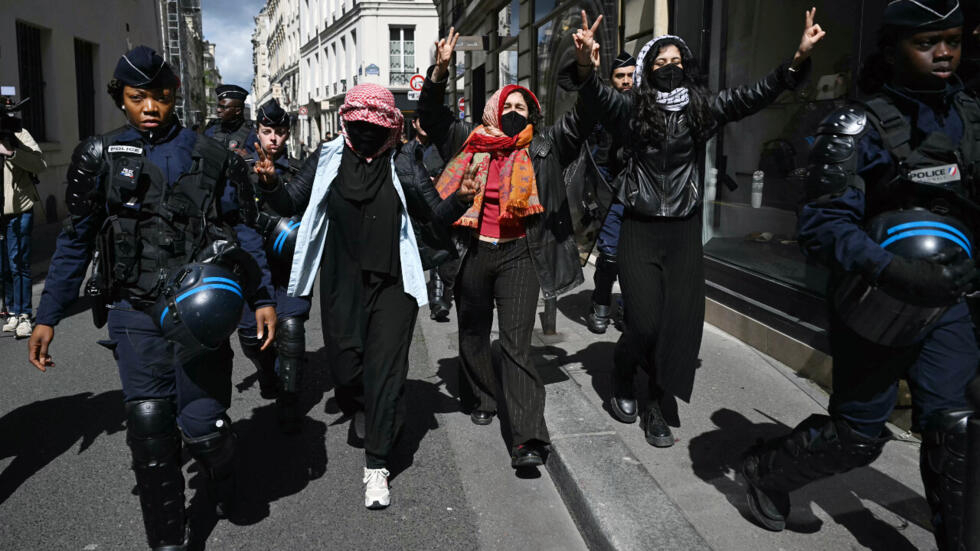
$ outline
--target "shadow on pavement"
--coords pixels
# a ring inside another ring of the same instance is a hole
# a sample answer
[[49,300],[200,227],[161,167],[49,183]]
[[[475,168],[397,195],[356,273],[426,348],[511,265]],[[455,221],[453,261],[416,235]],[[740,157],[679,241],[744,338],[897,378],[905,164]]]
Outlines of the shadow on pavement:
[[[869,466],[813,483],[792,493],[792,510],[785,529],[801,533],[814,533],[820,529],[823,522],[812,513],[810,504],[815,504],[851,533],[860,544],[869,548],[893,551],[917,548],[893,526],[878,517],[860,502],[871,501],[927,530],[931,530],[929,507],[925,500],[912,489]],[[746,487],[739,474],[732,480],[731,475],[737,471],[742,454],[759,439],[765,440],[786,434],[792,428],[778,422],[755,424],[740,413],[723,407],[710,416],[718,429],[693,437],[688,445],[694,473],[716,488],[749,523],[751,518],[745,503]]]
[[0,418],[0,459],[15,458],[0,474],[0,503],[4,502],[25,482],[55,459],[67,451],[81,438],[77,454],[85,452],[101,434],[112,434],[124,430],[125,413],[122,390],[114,390],[95,395],[89,392],[34,402],[15,409]]
[[[328,463],[326,444],[327,424],[304,416],[300,433],[293,435],[283,434],[280,430],[275,402],[270,400],[267,404],[254,409],[250,417],[233,422],[233,428],[237,437],[236,470],[239,509],[230,521],[238,525],[252,525],[268,517],[271,503],[281,498],[299,493],[313,480],[319,479],[325,474]],[[195,463],[190,470],[196,473],[187,484],[189,488],[197,490],[188,508],[191,531],[190,549],[202,550],[218,520],[207,496],[205,478]],[[308,354],[301,373],[300,405],[304,415],[316,406],[331,386],[324,368],[325,349]],[[257,380],[253,371],[236,385],[240,393],[249,387]]]
[[[557,301],[557,307],[561,314],[568,320],[583,326],[587,325],[586,318],[592,305],[592,291],[587,289],[573,294],[566,294],[559,297]],[[610,330],[612,328],[610,323]]]
[[406,418],[389,460],[390,480],[394,480],[401,473],[413,465],[414,457],[427,433],[439,427],[436,415],[460,411],[459,402],[455,399],[440,392],[441,382],[431,382],[427,380],[418,380],[408,379],[405,384],[404,395],[406,411]]

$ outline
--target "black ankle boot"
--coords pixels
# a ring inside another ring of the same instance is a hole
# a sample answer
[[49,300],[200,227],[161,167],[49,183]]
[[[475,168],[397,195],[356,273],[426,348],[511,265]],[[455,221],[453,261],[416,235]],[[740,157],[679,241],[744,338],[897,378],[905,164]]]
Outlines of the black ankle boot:
[[638,407],[633,384],[633,373],[631,369],[628,373],[625,369],[615,365],[611,375],[612,381],[612,396],[610,400],[610,408],[615,418],[619,421],[624,423],[631,424],[637,420],[638,414]]
[[593,303],[592,310],[587,317],[587,326],[590,331],[597,334],[605,334],[609,324],[610,307],[607,305],[602,305]]
[[647,442],[654,447],[665,448],[673,446],[675,441],[671,430],[663,416],[659,403],[654,399],[645,415],[644,431]]

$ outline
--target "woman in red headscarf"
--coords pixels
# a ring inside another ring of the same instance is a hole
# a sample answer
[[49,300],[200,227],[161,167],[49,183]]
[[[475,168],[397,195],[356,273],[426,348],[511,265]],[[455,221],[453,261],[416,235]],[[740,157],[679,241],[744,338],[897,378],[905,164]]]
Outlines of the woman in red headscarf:
[[541,466],[549,437],[543,414],[545,397],[543,382],[530,356],[530,342],[540,291],[548,299],[569,290],[584,281],[564,190],[563,169],[575,159],[589,130],[574,110],[561,118],[553,127],[543,128],[541,108],[535,95],[523,86],[509,85],[496,92],[488,101],[479,127],[458,121],[443,104],[449,64],[458,36],[451,28],[449,38],[437,42],[437,61],[423,87],[419,101],[420,123],[444,159],[450,159],[436,186],[444,198],[466,183],[478,189],[472,205],[454,225],[462,262],[455,289],[458,314],[460,356],[465,376],[474,396],[470,418],[478,425],[490,424],[498,406],[493,393],[497,383],[491,360],[490,334],[494,306],[498,309],[501,379],[512,435],[512,467]]
[[472,201],[474,189],[468,183],[442,201],[419,187],[432,184],[426,176],[420,181],[396,170],[394,158],[399,154],[403,121],[390,90],[370,83],[351,88],[340,110],[342,129],[341,136],[320,146],[288,184],[281,186],[270,163],[255,163],[263,193],[272,208],[286,216],[302,214],[287,292],[292,296],[309,296],[319,270],[322,323],[339,407],[351,418],[349,442],[365,447],[365,506],[374,510],[390,504],[388,459],[405,416],[403,392],[408,370],[408,353],[419,306],[429,303],[413,224],[431,221],[446,227],[463,213]]

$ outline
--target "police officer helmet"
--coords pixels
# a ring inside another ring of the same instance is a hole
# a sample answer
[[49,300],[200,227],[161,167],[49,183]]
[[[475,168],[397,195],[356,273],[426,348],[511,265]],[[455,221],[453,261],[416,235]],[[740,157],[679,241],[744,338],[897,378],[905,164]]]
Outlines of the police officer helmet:
[[[915,304],[907,297],[894,297],[883,289],[872,286],[857,273],[850,273],[840,281],[833,296],[834,310],[846,326],[867,340],[887,346],[907,345],[920,339],[952,305],[929,305]],[[939,253],[964,254],[972,258],[972,237],[968,229],[956,219],[940,215],[921,208],[883,212],[872,219],[867,226],[867,234],[884,249],[901,257],[919,259],[928,258]]]
[[278,270],[284,270],[287,274],[291,268],[293,253],[295,249],[301,218],[295,216],[290,218],[281,217],[275,226],[266,242],[266,253],[271,266]]
[[216,350],[225,342],[238,326],[245,301],[241,283],[235,273],[223,266],[212,263],[191,263],[173,272],[160,296],[151,311],[151,315],[168,340],[177,344],[180,359],[186,361],[204,352]]

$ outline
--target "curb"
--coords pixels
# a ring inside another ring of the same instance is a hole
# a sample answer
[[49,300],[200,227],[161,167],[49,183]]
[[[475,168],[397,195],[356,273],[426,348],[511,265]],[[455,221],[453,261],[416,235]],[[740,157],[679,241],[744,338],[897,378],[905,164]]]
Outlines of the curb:
[[608,420],[608,416],[590,403],[579,385],[570,377],[564,382],[547,384],[545,415],[552,439],[552,451],[546,465],[554,483],[588,546],[593,550],[675,549],[706,550],[711,548],[678,507],[667,495],[644,465],[634,457]]

